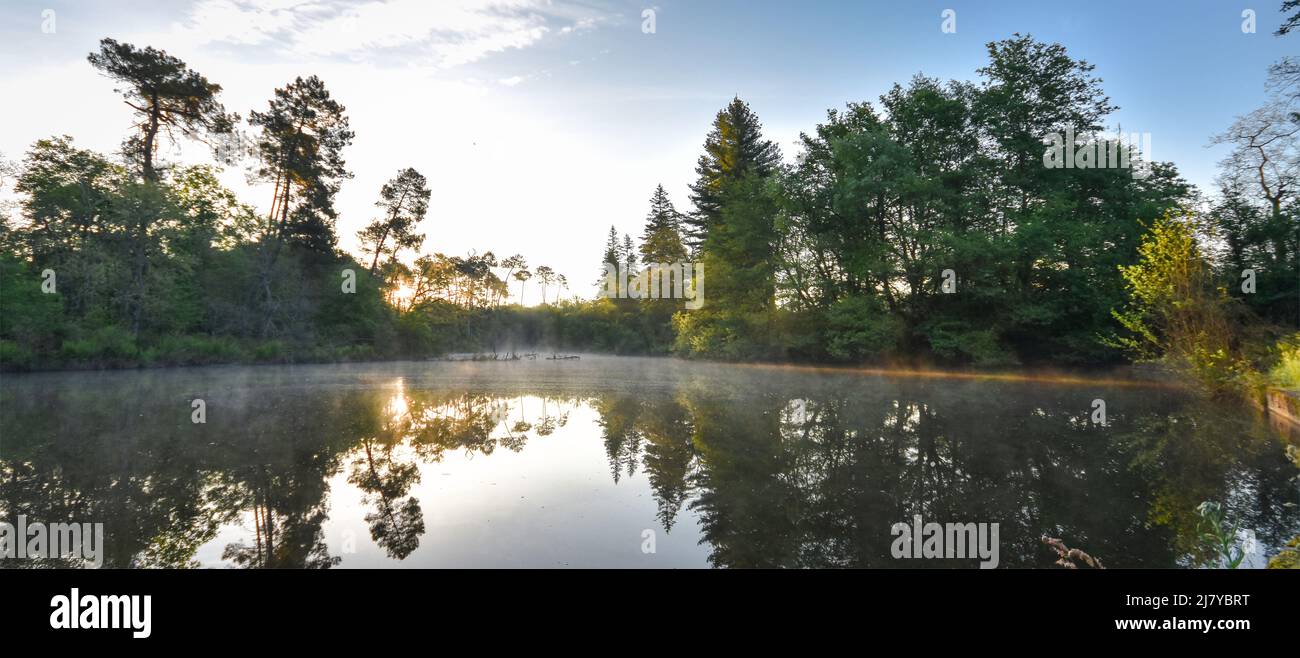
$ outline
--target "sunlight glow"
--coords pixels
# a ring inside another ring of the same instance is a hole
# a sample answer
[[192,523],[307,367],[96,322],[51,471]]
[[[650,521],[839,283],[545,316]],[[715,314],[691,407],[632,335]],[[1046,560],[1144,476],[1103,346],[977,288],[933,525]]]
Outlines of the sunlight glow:
[[404,385],[404,379],[398,378],[394,385],[396,390],[393,396],[389,401],[387,405],[387,411],[390,418],[393,422],[399,422],[405,417],[408,411],[408,405]]
[[390,304],[396,308],[401,309],[408,308],[415,294],[415,290],[404,281],[388,293],[387,298]]

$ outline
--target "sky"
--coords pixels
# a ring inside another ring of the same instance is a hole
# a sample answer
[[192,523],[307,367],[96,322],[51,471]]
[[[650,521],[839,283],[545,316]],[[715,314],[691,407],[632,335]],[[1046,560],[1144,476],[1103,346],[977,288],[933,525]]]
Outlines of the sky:
[[[1108,127],[1151,134],[1152,158],[1175,163],[1187,179],[1209,192],[1225,147],[1209,147],[1210,138],[1265,101],[1266,68],[1285,55],[1300,53],[1300,35],[1276,37],[1281,0],[1144,2],[1097,0],[842,2],[544,0],[198,0],[186,2],[4,0],[0,13],[0,155],[17,161],[36,139],[68,133],[80,147],[113,153],[133,124],[129,108],[85,59],[103,37],[166,50],[224,88],[220,98],[230,111],[264,110],[273,90],[302,75],[316,74],[346,110],[356,137],[344,154],[353,178],[344,182],[336,200],[340,247],[356,253],[356,231],[377,216],[374,204],[383,183],[407,166],[426,174],[432,191],[423,252],[524,254],[530,266],[549,265],[568,278],[573,293],[591,297],[608,228],[639,236],[654,186],[663,184],[680,211],[689,211],[688,187],[713,117],[734,95],[748,101],[789,162],[798,154],[796,139],[846,102],[875,101],[892,85],[918,75],[976,81],[989,42],[1020,33],[1064,45],[1072,56],[1092,63],[1117,111]],[[242,168],[223,171],[222,180],[256,208],[270,205],[271,189],[249,184]],[[177,162],[210,162],[207,150],[191,144],[165,148],[163,158]],[[956,32],[943,32],[944,10],[955,11]],[[540,302],[541,290],[530,284],[524,302]],[[1247,10],[1255,12],[1255,32],[1243,32]]]

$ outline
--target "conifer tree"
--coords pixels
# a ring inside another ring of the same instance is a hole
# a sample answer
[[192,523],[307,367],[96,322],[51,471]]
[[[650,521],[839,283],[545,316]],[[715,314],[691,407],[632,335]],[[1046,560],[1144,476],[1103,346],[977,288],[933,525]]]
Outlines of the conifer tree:
[[139,134],[128,139],[124,150],[131,159],[138,158],[145,182],[156,183],[159,175],[153,162],[160,134],[173,135],[173,131],[187,137],[203,139],[209,134],[230,132],[239,115],[227,114],[217,97],[222,88],[189,68],[182,60],[151,47],[141,48],[106,37],[100,43],[100,51],[87,56],[91,65],[124,86],[117,90],[137,115]]
[[691,199],[695,207],[695,214],[684,219],[686,237],[693,248],[698,248],[708,233],[721,218],[724,195],[728,186],[748,175],[764,178],[775,172],[779,164],[780,154],[775,144],[763,138],[761,123],[746,103],[737,97],[718,113],[704,145],[705,152],[698,160],[696,170],[698,178],[691,186]]
[[640,254],[642,263],[658,263],[665,264],[686,261],[687,255],[681,234],[681,216],[675,209],[662,185],[658,185],[651,199],[651,206],[641,239]]
[[415,233],[415,228],[426,215],[431,194],[424,176],[412,168],[406,168],[381,188],[380,199],[375,205],[383,210],[383,217],[373,221],[357,234],[362,246],[363,253],[373,254],[370,270],[372,274],[378,270],[380,258],[385,254],[394,259],[401,249],[419,249],[426,235]]

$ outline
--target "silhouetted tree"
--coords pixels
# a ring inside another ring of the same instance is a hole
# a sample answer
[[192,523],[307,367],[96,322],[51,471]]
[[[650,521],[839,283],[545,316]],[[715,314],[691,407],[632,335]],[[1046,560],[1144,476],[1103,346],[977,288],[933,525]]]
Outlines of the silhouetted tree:
[[381,255],[387,255],[393,259],[401,249],[419,249],[426,235],[415,233],[416,226],[424,219],[431,194],[424,176],[412,168],[406,168],[381,188],[380,199],[375,205],[383,210],[383,217],[372,222],[357,234],[363,253],[373,253],[370,269],[372,274],[377,271]]
[[144,180],[157,183],[158,177],[153,160],[160,131],[170,135],[175,131],[186,137],[201,138],[211,133],[229,133],[239,116],[227,113],[217,98],[222,88],[189,68],[182,60],[150,47],[139,49],[133,45],[106,38],[100,41],[100,51],[88,56],[89,63],[109,77],[125,85],[117,90],[137,115],[139,134],[128,142],[127,153],[140,159]]

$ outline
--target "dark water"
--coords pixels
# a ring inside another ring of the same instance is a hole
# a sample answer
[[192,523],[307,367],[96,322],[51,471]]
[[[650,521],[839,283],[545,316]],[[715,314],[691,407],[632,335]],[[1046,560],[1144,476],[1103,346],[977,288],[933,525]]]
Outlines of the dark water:
[[[104,523],[107,566],[370,567],[498,566],[581,567],[973,567],[974,560],[897,560],[891,556],[891,525],[903,521],[999,523],[1002,567],[1052,567],[1055,557],[1038,539],[1046,533],[1099,557],[1110,567],[1193,567],[1211,560],[1199,539],[1197,504],[1209,500],[1223,503],[1231,520],[1256,536],[1255,567],[1300,530],[1296,470],[1281,438],[1247,408],[1210,405],[1178,390],[1129,379],[1066,383],[877,376],[771,367],[695,364],[669,360],[585,356],[581,361],[462,362],[201,368],[147,371],[5,375],[0,379],[0,518]],[[1107,426],[1092,423],[1092,400],[1106,402]],[[193,399],[205,400],[206,424],[192,423]]]

